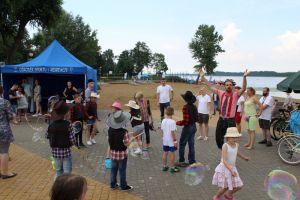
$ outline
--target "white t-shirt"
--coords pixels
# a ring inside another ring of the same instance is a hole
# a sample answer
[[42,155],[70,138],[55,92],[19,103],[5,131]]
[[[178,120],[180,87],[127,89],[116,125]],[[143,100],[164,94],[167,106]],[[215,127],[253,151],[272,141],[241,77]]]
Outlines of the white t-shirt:
[[262,119],[266,120],[270,120],[271,122],[272,115],[273,99],[271,96],[267,96],[267,97],[262,96],[259,101],[260,101],[261,104],[266,105],[267,105],[267,108],[264,110],[262,112],[259,118]]
[[241,105],[244,101],[245,103],[245,99],[244,96],[240,96],[240,98],[239,98],[237,103],[238,109],[237,107],[237,112],[241,112]]
[[159,97],[159,103],[166,103],[170,102],[170,92],[173,91],[172,87],[168,85],[163,86],[161,85],[157,87],[157,92],[160,96]]
[[198,113],[205,114],[209,114],[208,106],[208,102],[209,103],[211,102],[211,98],[210,96],[206,94],[207,95],[202,96],[204,95],[199,95],[195,98],[198,100]]
[[176,124],[175,120],[167,118],[163,119],[163,120],[161,124],[161,129],[163,133],[163,145],[166,146],[173,147],[174,145],[173,139],[172,136],[172,131],[176,131]]

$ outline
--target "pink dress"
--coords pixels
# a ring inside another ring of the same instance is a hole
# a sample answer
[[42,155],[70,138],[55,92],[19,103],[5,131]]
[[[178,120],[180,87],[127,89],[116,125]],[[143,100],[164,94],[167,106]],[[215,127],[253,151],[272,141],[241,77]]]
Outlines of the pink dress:
[[212,184],[222,188],[228,188],[229,190],[233,190],[233,188],[240,187],[244,186],[243,185],[243,183],[239,176],[239,174],[237,170],[235,165],[237,154],[238,149],[238,145],[236,142],[236,146],[234,148],[229,145],[226,143],[223,145],[227,145],[227,163],[233,166],[233,171],[236,172],[237,176],[235,177],[232,176],[230,172],[225,166],[223,162],[223,158],[221,159],[221,163],[216,167],[214,176],[213,177]]

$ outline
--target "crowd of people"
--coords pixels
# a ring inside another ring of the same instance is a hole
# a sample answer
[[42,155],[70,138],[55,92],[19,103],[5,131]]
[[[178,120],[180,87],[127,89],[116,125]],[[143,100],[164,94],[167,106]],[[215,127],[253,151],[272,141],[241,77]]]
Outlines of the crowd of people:
[[[173,88],[162,79],[156,91],[157,103],[160,110],[160,117],[159,130],[162,135],[162,171],[174,173],[180,172],[180,168],[196,163],[195,154],[195,139],[207,141],[209,130],[209,119],[214,115],[219,115],[215,137],[217,146],[222,152],[220,164],[215,169],[212,184],[220,187],[213,199],[218,200],[224,195],[226,199],[233,199],[233,194],[242,188],[243,184],[236,167],[236,156],[248,161],[250,158],[239,153],[238,148],[237,138],[241,136],[241,124],[244,119],[248,135],[248,142],[243,146],[249,150],[255,149],[256,128],[258,123],[262,130],[264,138],[259,144],[264,144],[268,147],[272,145],[270,131],[270,124],[272,115],[273,99],[269,94],[269,88],[264,88],[262,96],[259,100],[253,87],[247,87],[248,70],[244,74],[242,87],[236,86],[234,80],[228,79],[220,85],[211,84],[205,78],[201,78],[199,90],[197,94],[187,91],[181,95],[185,103],[182,109],[182,120],[177,121],[173,120],[174,110],[171,104],[174,96]],[[100,120],[97,113],[97,100],[99,96],[94,90],[94,80],[88,80],[88,86],[85,91],[75,88],[69,80],[62,94],[64,98],[52,104],[48,114],[50,122],[46,133],[56,165],[55,182],[52,189],[52,199],[61,194],[60,190],[65,187],[65,192],[76,188],[68,187],[66,183],[78,182],[78,189],[77,198],[84,196],[87,189],[86,180],[80,176],[72,175],[72,157],[71,148],[74,144],[78,148],[86,147],[83,141],[83,128],[75,134],[71,124],[77,122],[86,123],[86,142],[88,146],[96,144],[95,135],[97,130],[96,122]],[[126,178],[128,147],[134,140],[138,145],[133,154],[137,155],[151,147],[150,140],[150,130],[155,130],[153,117],[149,100],[145,98],[142,92],[137,92],[125,106],[128,107],[129,112],[124,111],[122,103],[118,101],[112,102],[111,111],[105,123],[108,129],[107,137],[109,146],[107,155],[107,159],[111,159],[110,188],[115,189],[119,188],[125,192],[134,188],[127,184]],[[23,113],[27,119],[27,112],[31,106],[29,102],[34,99],[36,113],[32,116],[38,116],[42,114],[41,101],[41,87],[37,79],[33,88],[23,79],[22,85],[14,84],[9,91],[9,102],[3,98],[3,88],[0,86],[0,157],[1,175],[2,179],[14,177],[18,174],[8,171],[8,156],[9,144],[14,140],[9,123],[10,117],[15,124],[21,121]],[[183,126],[178,142],[176,135],[177,126]],[[187,162],[185,156],[185,148],[187,144],[189,148]],[[290,106],[291,99],[289,96],[285,103],[286,108]],[[120,176],[120,186],[117,181],[118,171]],[[127,128],[129,123],[131,124],[132,132]],[[176,163],[176,152],[178,148],[178,160]],[[212,96],[208,94],[208,89],[212,92]],[[194,105],[198,100],[198,106]],[[199,134],[196,138],[197,130]]]

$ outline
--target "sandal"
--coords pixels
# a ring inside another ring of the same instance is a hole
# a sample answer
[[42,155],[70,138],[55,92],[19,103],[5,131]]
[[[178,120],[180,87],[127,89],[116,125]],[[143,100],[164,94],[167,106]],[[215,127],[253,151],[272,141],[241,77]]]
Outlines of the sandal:
[[9,175],[1,175],[2,179],[7,179],[12,178],[18,175],[16,174],[18,173],[12,173]]

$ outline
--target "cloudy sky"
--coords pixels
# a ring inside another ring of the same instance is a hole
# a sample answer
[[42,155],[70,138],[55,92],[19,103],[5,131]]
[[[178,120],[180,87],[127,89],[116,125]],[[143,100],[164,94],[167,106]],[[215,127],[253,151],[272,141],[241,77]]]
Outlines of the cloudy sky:
[[133,48],[137,41],[145,41],[153,52],[163,53],[166,57],[166,61],[171,72],[193,72],[193,66],[197,63],[192,59],[188,44],[200,24],[215,25],[218,32],[222,34],[224,38],[221,46],[227,51],[219,55],[217,59],[219,64],[217,70],[224,71],[242,71],[246,68],[253,70],[272,70],[280,72],[300,70],[300,1],[295,0],[191,0],[85,0],[64,0],[64,8],[75,15],[80,14],[92,28],[98,31],[98,38],[103,51],[110,48],[118,55],[124,50]]

